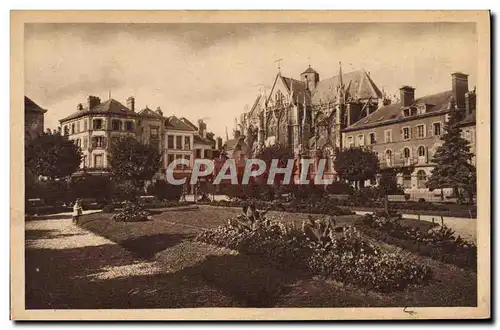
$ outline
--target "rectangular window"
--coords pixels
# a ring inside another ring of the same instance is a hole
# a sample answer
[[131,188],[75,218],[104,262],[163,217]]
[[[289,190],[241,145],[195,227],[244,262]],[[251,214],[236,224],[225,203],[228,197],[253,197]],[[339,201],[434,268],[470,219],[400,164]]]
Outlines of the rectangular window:
[[94,119],[93,122],[93,128],[94,130],[98,130],[102,129],[103,124],[102,119]]
[[104,158],[103,155],[95,155],[94,162],[94,167],[98,168],[102,168],[104,164],[103,161]]
[[77,124],[77,131],[79,134],[80,130],[80,121],[78,121]]
[[353,137],[351,136],[350,135],[347,139],[347,147],[349,147],[349,148],[353,146]]
[[170,149],[174,149],[174,136],[172,135],[168,135],[167,138],[167,148]]
[[87,137],[84,137],[83,140],[83,148],[85,151],[88,147],[88,141]]
[[88,156],[84,155],[83,154],[81,167],[83,168],[87,167],[87,157]]
[[421,138],[425,137],[425,126],[423,125],[418,125],[417,128],[417,138]]
[[113,120],[112,123],[112,130],[117,131],[121,131],[122,122],[119,120]]
[[150,130],[150,137],[154,139],[158,138],[159,134],[158,128],[156,127],[151,127]]
[[358,135],[358,139],[357,140],[358,146],[364,146],[364,135]]
[[370,133],[369,138],[370,136],[370,144],[376,144],[376,138],[375,133]]
[[132,131],[133,131],[133,122],[131,121],[126,121],[125,124],[125,130],[129,132]]
[[197,159],[202,158],[201,155],[201,149],[196,149],[196,157]]
[[191,138],[190,140],[190,136],[185,136],[184,139],[184,149],[189,150],[191,148],[190,144]]
[[385,143],[389,143],[392,142],[392,130],[386,130],[384,136],[385,134]]
[[402,133],[403,137],[402,135],[403,140],[407,140],[410,139],[410,129],[409,127],[405,127],[402,129]]
[[173,154],[169,154],[168,157],[168,165],[169,165],[173,162],[175,158]]
[[438,136],[441,135],[441,123],[433,123],[433,134],[434,136]]
[[182,136],[176,136],[176,149],[182,149]]
[[82,127],[84,127],[84,131],[87,131],[88,127],[87,126],[87,121],[85,118],[83,122],[84,126]]

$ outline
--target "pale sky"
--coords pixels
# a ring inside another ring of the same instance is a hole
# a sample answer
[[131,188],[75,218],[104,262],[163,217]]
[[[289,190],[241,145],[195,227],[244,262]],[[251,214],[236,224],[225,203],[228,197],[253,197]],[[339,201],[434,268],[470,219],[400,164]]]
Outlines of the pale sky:
[[477,78],[477,40],[474,23],[444,23],[388,24],[374,23],[312,24],[27,24],[25,31],[25,94],[47,111],[45,122],[46,127],[53,128],[58,126],[58,120],[74,112],[78,103],[85,103],[88,95],[95,95],[106,101],[111,90],[111,97],[126,105],[126,97],[136,96],[136,109],[161,107],[165,115],[184,116],[194,122],[201,117],[206,120],[209,130],[225,138],[225,125],[230,135],[234,126],[234,118],[251,105],[263,85],[271,86],[277,71],[276,60],[281,58],[282,75],[298,79],[309,64],[325,79],[337,74],[340,60],[345,72],[362,69],[369,71],[374,82],[389,95],[399,94],[398,88],[404,85],[414,86],[418,97],[451,89],[451,73],[458,71],[469,74],[469,88],[473,89]]

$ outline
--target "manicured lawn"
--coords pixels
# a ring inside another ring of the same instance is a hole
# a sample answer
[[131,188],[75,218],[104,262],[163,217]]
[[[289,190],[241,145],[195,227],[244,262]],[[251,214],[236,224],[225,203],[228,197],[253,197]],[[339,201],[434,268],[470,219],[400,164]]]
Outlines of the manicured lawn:
[[[476,291],[476,273],[410,253],[394,246],[376,241],[373,242],[388,251],[403,253],[410,260],[429,265],[433,271],[433,280],[427,285],[411,287],[401,292],[386,294],[369,291],[334,281],[313,277],[305,271],[281,271],[261,257],[244,255],[230,250],[192,241],[203,228],[213,228],[226,223],[228,219],[240,213],[240,209],[204,206],[197,209],[169,210],[153,215],[151,221],[127,223],[112,222],[110,214],[92,214],[83,216],[80,226],[114,242],[138,259],[154,262],[160,273],[149,277],[128,278],[128,281],[139,281],[139,289],[150,291],[152,296],[141,301],[134,299],[134,306],[154,306],[159,308],[175,306],[186,307],[201,306],[308,307],[443,306],[475,306],[477,302]],[[300,226],[303,220],[307,220],[307,214],[268,212],[271,217],[282,217],[284,221],[293,221]],[[356,222],[357,216],[338,216],[337,225]],[[173,282],[181,286],[183,290],[173,290]],[[193,293],[194,288],[199,291],[198,300]]]

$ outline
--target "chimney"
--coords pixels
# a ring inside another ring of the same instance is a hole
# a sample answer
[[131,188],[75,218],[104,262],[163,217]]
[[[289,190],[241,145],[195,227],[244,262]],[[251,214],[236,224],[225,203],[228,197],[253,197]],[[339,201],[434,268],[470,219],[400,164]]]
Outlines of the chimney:
[[204,123],[202,119],[199,119],[198,122],[198,131],[199,135],[203,137],[204,139],[206,136],[206,123]]
[[220,150],[222,148],[223,144],[222,138],[221,137],[217,137],[216,140],[216,150]]
[[400,88],[400,100],[402,107],[406,107],[411,105],[415,102],[414,93],[415,89],[413,87],[409,86],[404,86]]
[[100,98],[99,98],[95,96],[89,95],[87,99],[87,104],[88,110],[90,110],[101,103]]
[[77,106],[77,111],[82,111],[83,110],[83,106],[82,103],[79,103]]
[[156,110],[156,113],[162,116],[163,116],[163,113],[160,107],[158,106]]
[[133,112],[135,112],[135,98],[131,96],[129,97],[128,97],[126,101],[127,107],[128,108]]
[[468,75],[460,72],[452,73],[452,91],[456,104],[457,109],[466,109],[466,104],[465,95],[468,91]]

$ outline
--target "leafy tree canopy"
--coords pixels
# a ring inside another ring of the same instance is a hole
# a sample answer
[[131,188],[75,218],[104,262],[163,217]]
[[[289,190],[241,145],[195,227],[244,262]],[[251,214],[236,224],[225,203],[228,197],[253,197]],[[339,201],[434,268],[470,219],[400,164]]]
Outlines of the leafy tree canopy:
[[80,149],[71,141],[67,137],[60,134],[60,132],[47,130],[38,137],[34,139],[26,141],[25,152],[25,164],[32,174],[39,176],[45,176],[52,180],[60,178],[66,177],[77,171],[80,165],[82,157]]
[[374,179],[379,170],[379,161],[377,155],[372,150],[355,146],[354,148],[350,148],[340,151],[334,161],[334,166],[335,170],[341,179],[353,182],[363,182],[369,179]]
[[118,180],[129,180],[138,186],[142,186],[144,181],[152,179],[155,174],[160,169],[162,156],[158,151],[157,147],[144,144],[132,137],[124,137],[112,144],[108,158],[109,163],[113,174]]

